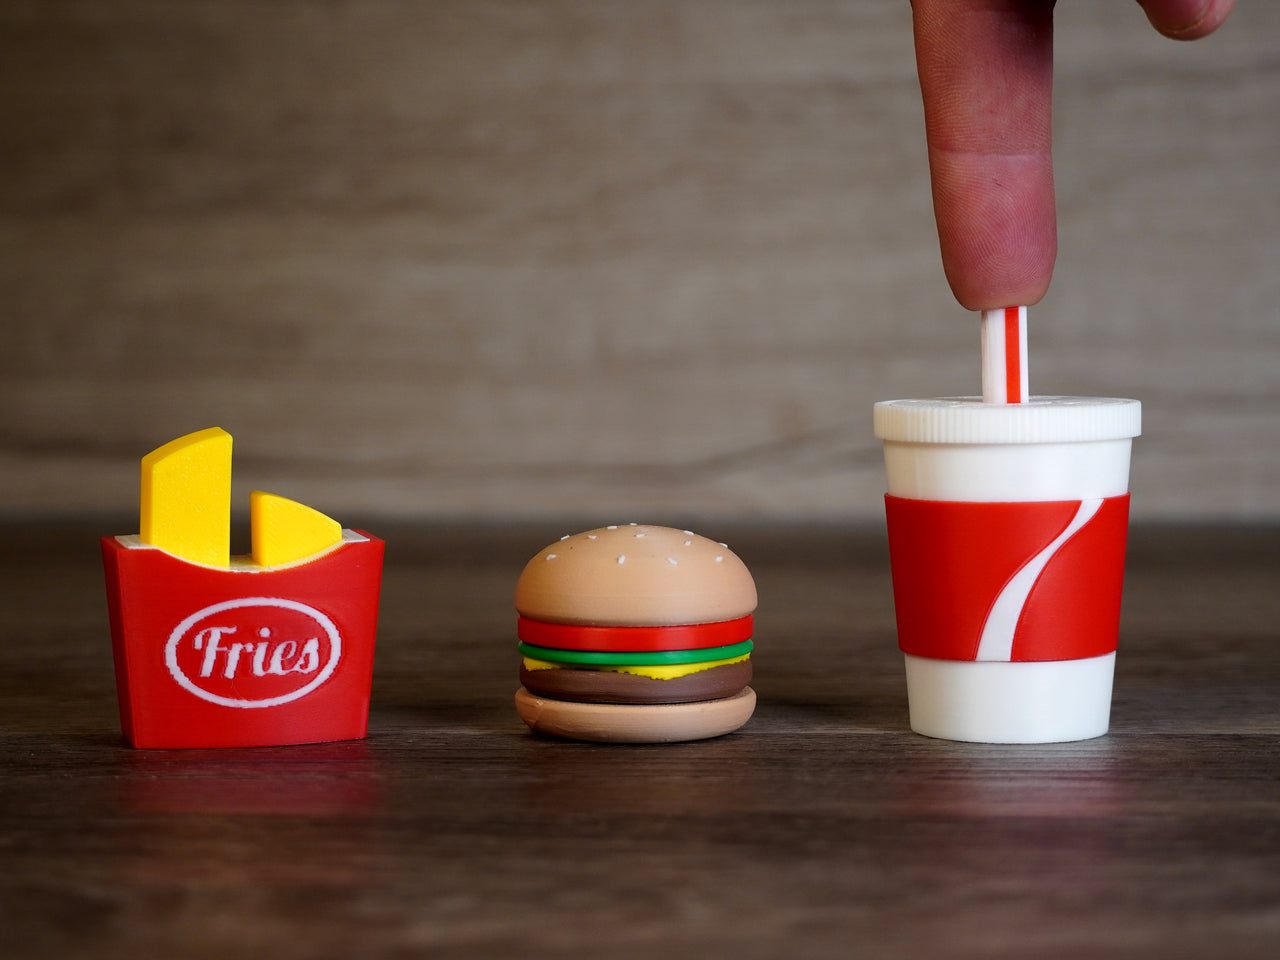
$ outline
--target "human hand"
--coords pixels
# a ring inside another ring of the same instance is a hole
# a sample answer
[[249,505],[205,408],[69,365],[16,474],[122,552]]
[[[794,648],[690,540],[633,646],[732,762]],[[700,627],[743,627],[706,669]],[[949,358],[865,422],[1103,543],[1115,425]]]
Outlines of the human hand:
[[[974,310],[1033,304],[1043,298],[1051,279],[1057,244],[1051,149],[1052,29],[1054,0],[912,0],[917,65],[922,90],[933,197],[945,274],[959,303]],[[1235,0],[1138,0],[1153,26],[1168,38],[1192,40],[1213,32],[1229,15]]]

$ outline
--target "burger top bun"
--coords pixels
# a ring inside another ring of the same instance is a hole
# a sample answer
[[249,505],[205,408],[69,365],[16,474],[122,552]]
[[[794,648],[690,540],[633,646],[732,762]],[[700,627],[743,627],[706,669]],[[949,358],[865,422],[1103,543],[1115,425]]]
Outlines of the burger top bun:
[[657,526],[629,524],[601,528],[566,537],[542,550],[526,566],[516,586],[515,605],[521,616],[546,622],[606,626],[660,626],[719,622],[749,615],[758,604],[754,582],[744,563],[724,545],[687,531]]

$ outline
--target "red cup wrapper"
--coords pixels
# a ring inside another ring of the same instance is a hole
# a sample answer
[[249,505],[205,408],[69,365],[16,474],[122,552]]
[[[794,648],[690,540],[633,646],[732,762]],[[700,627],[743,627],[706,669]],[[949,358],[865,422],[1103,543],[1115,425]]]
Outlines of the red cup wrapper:
[[1083,659],[1115,652],[1117,645],[1129,501],[1127,495],[1075,501],[977,503],[921,500],[886,496],[892,576],[900,649],[915,656],[952,660],[1039,661]]

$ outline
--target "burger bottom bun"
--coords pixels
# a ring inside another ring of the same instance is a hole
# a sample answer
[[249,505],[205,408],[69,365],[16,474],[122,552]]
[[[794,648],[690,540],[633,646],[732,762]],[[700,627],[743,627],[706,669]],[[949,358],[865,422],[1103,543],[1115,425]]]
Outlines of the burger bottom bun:
[[671,679],[658,679],[615,671],[563,668],[529,670],[521,666],[519,678],[526,690],[535,695],[566,701],[624,704],[646,703],[651,704],[683,703],[719,699],[731,696],[746,687],[753,677],[750,659],[726,664]]
[[730,697],[689,703],[661,704],[608,704],[571,702],[537,696],[522,687],[514,696],[518,714],[534,732],[569,739],[608,743],[655,743],[691,741],[721,736],[736,730],[747,722],[755,709],[756,695],[750,686]]

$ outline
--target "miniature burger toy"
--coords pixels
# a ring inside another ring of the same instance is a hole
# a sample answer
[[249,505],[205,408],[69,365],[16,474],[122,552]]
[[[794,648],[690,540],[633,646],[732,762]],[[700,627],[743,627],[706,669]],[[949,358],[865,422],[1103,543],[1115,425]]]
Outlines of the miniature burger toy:
[[120,715],[124,737],[137,748],[170,748],[263,746],[364,738],[366,732],[384,542],[362,532],[342,529],[336,522],[304,505],[260,491],[250,494],[251,556],[230,557],[231,436],[217,427],[186,435],[151,452],[142,461],[140,535],[102,538]]
[[751,686],[752,614],[758,601],[754,581],[743,563],[727,546],[689,532],[658,526],[631,524],[610,526],[563,538],[530,559],[516,585],[521,688],[514,697],[519,715],[535,732],[588,741],[646,743],[698,740],[722,735],[740,728],[753,714],[756,698]]

